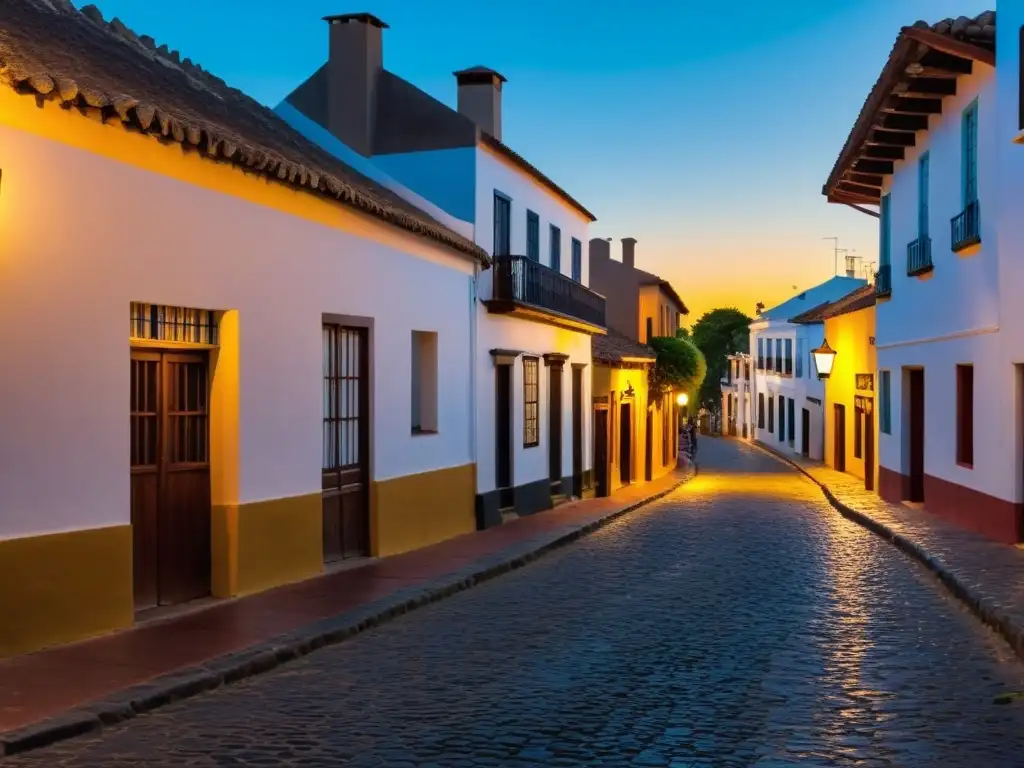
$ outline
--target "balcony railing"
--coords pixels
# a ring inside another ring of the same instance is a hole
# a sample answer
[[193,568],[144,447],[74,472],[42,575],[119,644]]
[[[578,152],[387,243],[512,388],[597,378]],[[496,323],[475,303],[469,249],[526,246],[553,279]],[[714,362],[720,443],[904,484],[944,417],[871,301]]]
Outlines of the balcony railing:
[[981,241],[980,218],[980,207],[978,201],[973,201],[959,214],[951,219],[951,247],[954,252],[958,252]]
[[493,282],[492,311],[513,311],[517,306],[556,315],[589,326],[605,328],[605,298],[569,277],[525,256],[510,256],[495,256],[493,266]]
[[881,265],[875,276],[876,296],[881,297],[890,296],[892,291],[891,274],[891,266],[887,264]]
[[907,276],[914,276],[921,275],[931,271],[933,268],[931,253],[931,242],[928,236],[924,235],[907,245]]

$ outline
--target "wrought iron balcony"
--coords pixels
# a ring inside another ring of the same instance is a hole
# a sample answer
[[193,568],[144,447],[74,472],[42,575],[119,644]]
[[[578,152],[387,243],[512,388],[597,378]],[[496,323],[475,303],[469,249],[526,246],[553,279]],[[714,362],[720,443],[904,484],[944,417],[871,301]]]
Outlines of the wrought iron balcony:
[[525,256],[495,256],[493,264],[493,297],[485,302],[490,312],[519,315],[532,320],[591,333],[603,333],[606,327],[604,297],[565,275]]
[[907,276],[914,276],[921,275],[930,272],[933,268],[931,253],[931,242],[929,236],[923,235],[916,240],[907,245]]
[[980,219],[980,207],[978,201],[973,201],[967,205],[961,213],[951,219],[951,247],[954,252],[958,252],[981,241]]
[[878,271],[875,275],[875,280],[876,296],[881,297],[890,296],[892,292],[891,275],[891,266],[887,264],[880,266]]

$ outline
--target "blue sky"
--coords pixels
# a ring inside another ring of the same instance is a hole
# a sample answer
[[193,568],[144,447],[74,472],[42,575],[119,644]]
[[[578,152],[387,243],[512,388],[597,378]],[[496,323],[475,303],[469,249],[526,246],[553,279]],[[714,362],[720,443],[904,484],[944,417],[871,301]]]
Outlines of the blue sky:
[[116,15],[135,31],[155,37],[266,104],[274,105],[325,60],[328,47],[323,15],[360,11],[375,13],[391,26],[384,34],[384,65],[447,103],[455,105],[454,70],[482,63],[505,74],[503,139],[597,214],[592,236],[638,238],[637,264],[672,280],[691,308],[691,320],[715,306],[734,305],[751,314],[758,299],[770,306],[832,275],[831,235],[869,261],[877,261],[877,221],[845,207],[827,205],[819,191],[901,27],[922,18],[932,23],[948,16],[975,15],[995,4],[968,0],[743,0],[713,8],[676,0],[625,3],[596,0],[519,0],[518,4],[478,0],[229,0],[178,0],[171,4],[125,0],[94,0],[107,18]]

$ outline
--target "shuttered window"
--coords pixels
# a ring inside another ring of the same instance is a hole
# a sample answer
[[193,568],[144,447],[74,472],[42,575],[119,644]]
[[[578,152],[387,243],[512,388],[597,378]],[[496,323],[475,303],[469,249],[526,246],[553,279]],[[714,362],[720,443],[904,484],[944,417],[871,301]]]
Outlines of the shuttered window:
[[574,237],[571,242],[571,278],[577,282],[582,282],[582,242]]
[[978,145],[978,103],[976,99],[964,110],[962,118],[962,200],[964,207],[978,200],[977,165]]
[[550,265],[553,270],[557,272],[561,272],[561,233],[558,227],[551,225],[550,230]]
[[891,434],[891,391],[890,387],[891,377],[889,370],[881,370],[879,373],[879,426],[880,432],[887,434]]
[[769,395],[767,399],[768,423],[768,429],[769,433],[774,433],[774,403],[773,396]]
[[535,212],[527,210],[527,257],[534,261],[540,262],[539,217]]
[[929,176],[930,154],[926,152],[921,155],[918,164],[918,234],[921,238],[928,236],[929,228]]
[[890,194],[882,195],[880,207],[880,230],[879,253],[879,260],[880,266],[889,266],[891,262],[890,258],[891,254],[890,243],[891,238],[890,203]]
[[495,191],[494,204],[494,234],[493,255],[498,256],[511,254],[511,199]]
[[539,358],[523,357],[524,410],[524,447],[533,447],[539,445]]
[[764,393],[758,393],[758,429],[764,429],[765,425],[765,408]]
[[958,464],[973,468],[974,428],[973,365],[956,365],[956,422],[957,426],[956,437],[956,459]]
[[785,339],[785,352],[784,361],[785,369],[784,371],[786,375],[792,375],[793,371],[793,339]]

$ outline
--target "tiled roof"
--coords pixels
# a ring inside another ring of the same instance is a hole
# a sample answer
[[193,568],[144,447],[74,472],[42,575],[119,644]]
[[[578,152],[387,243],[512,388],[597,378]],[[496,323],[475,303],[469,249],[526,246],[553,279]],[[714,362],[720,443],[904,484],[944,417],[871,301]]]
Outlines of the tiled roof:
[[229,162],[246,170],[314,194],[334,199],[357,210],[470,255],[487,265],[490,258],[481,248],[314,145],[267,108],[146,35],[137,35],[117,19],[106,22],[97,7],[89,5],[78,12],[68,0],[1,0],[0,5],[0,81],[21,92],[29,92],[75,107],[101,109],[105,116],[116,117],[134,129],[166,141],[173,141],[215,160]]
[[789,322],[805,324],[822,322],[827,319],[858,311],[875,305],[876,299],[876,290],[874,285],[869,284],[858,288],[848,294],[833,302],[824,303],[792,318]]
[[[854,167],[875,131],[903,130],[886,127],[882,118],[890,111],[889,99],[907,93],[908,81],[913,78],[929,78],[927,55],[931,53],[972,62],[979,61],[995,65],[996,11],[986,11],[973,18],[966,17],[948,18],[935,24],[919,21],[902,29],[883,69],[867,98],[822,191],[833,202],[856,204],[878,204],[880,196],[880,182],[872,177],[883,176],[871,170],[854,172]],[[938,93],[916,100],[942,99]]]
[[656,352],[650,347],[633,341],[622,335],[610,330],[607,335],[592,337],[592,356],[594,361],[611,365],[619,364],[626,360],[640,360],[653,363],[656,359]]

